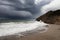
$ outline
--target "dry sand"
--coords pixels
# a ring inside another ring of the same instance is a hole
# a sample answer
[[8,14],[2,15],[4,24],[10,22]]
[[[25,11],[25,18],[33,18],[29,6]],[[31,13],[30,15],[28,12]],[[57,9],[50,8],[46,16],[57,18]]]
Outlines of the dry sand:
[[60,40],[60,25],[54,25],[50,24],[49,27],[49,29],[45,32],[43,33],[31,34],[32,35],[18,37],[12,36],[8,38],[9,37],[5,38],[2,37],[0,40]]

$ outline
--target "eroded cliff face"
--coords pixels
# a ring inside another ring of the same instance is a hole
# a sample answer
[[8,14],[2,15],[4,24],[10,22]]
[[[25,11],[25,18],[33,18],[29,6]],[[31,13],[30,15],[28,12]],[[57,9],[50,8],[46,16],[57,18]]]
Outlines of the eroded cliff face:
[[44,22],[50,24],[60,24],[60,10],[55,10],[57,11],[50,11],[45,14],[41,16],[36,19],[38,21],[42,20]]

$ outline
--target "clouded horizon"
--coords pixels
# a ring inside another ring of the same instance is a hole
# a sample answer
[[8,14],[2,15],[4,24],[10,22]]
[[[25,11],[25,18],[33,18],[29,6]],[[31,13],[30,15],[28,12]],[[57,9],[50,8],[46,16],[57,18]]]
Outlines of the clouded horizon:
[[[22,20],[29,19],[34,19],[32,18],[36,19],[36,18],[49,10],[53,10],[60,9],[60,5],[59,7],[60,1],[58,0],[0,0],[0,18],[4,18],[15,19],[24,19]],[[54,6],[54,7],[53,8],[53,6]]]

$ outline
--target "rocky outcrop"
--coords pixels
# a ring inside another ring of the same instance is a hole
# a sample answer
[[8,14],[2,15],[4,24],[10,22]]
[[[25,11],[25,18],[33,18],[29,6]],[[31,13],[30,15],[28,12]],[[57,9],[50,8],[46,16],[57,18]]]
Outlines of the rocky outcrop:
[[44,22],[50,24],[60,24],[60,10],[55,10],[57,11],[50,11],[41,16],[36,19],[38,21],[42,20]]

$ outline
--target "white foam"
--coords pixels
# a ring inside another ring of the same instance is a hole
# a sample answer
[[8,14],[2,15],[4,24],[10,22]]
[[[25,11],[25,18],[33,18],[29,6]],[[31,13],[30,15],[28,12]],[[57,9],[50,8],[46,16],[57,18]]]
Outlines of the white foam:
[[0,24],[0,36],[1,36],[13,35],[14,34],[23,32],[28,31],[35,30],[33,29],[39,28],[40,30],[46,28],[44,26],[48,25],[42,22],[32,21],[28,21],[30,22],[16,22],[18,23],[15,22],[3,23]]

